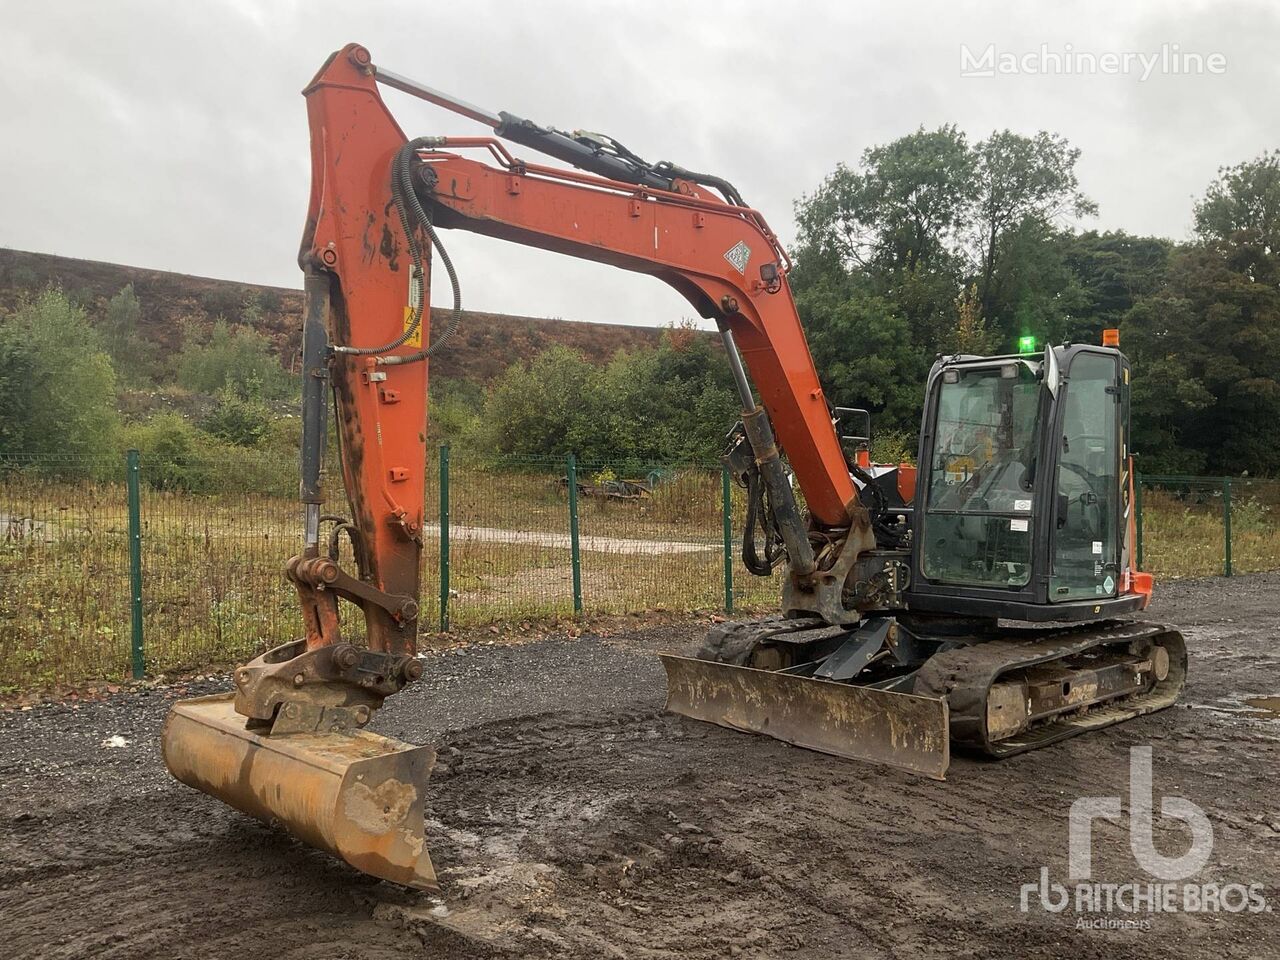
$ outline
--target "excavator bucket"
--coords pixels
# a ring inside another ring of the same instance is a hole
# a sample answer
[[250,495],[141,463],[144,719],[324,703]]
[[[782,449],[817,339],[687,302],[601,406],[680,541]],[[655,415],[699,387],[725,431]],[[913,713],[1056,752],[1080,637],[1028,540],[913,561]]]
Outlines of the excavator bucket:
[[336,855],[367,874],[415,888],[434,890],[439,888],[424,840],[424,786],[436,758],[432,747],[417,747],[361,730],[273,734],[246,729],[244,717],[234,712],[231,695],[218,695],[176,702],[166,720],[161,747],[167,768],[179,780],[263,821],[277,822],[302,841]]
[[667,711],[740,731],[764,734],[794,745],[842,757],[888,765],[941,780],[949,764],[949,714],[946,699],[912,695],[711,661],[660,654],[668,678]]

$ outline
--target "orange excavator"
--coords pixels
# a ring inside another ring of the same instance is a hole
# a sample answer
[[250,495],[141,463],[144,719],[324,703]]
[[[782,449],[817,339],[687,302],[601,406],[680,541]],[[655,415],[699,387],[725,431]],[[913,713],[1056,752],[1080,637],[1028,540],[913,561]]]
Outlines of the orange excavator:
[[[942,779],[953,743],[980,755],[1007,756],[1169,706],[1183,687],[1187,652],[1178,630],[1132,617],[1147,604],[1153,584],[1133,563],[1132,471],[1128,448],[1129,364],[1114,344],[1031,347],[1000,357],[941,357],[927,379],[917,468],[870,463],[864,414],[832,407],[824,395],[787,281],[790,262],[764,218],[726,180],[665,162],[649,163],[607,135],[550,129],[505,112],[493,114],[377,66],[364,46],[350,45],[332,55],[306,89],[312,168],[310,203],[299,259],[305,279],[301,496],[305,511],[302,551],[285,565],[301,604],[306,634],[234,670],[234,693],[175,703],[163,732],[163,757],[176,778],[339,856],[369,874],[418,888],[437,887],[424,836],[423,801],[434,753],[364,729],[383,700],[422,676],[416,645],[424,519],[428,361],[460,321],[461,288],[438,231],[461,229],[655,276],[675,288],[720,331],[743,411],[724,458],[749,499],[742,560],[757,575],[785,566],[781,611],[762,620],[716,625],[698,657],[664,656],[670,711],[841,756],[877,762]],[[491,128],[494,136],[406,138],[379,96],[380,84],[423,99]],[[348,512],[326,514],[320,481],[331,394]],[[453,307],[433,341],[429,327],[430,272],[441,265],[452,289]],[[517,160],[502,141],[550,156],[568,167]],[[343,632],[344,604],[363,614],[363,642]],[[342,568],[338,547],[344,535],[352,543],[354,570]]]

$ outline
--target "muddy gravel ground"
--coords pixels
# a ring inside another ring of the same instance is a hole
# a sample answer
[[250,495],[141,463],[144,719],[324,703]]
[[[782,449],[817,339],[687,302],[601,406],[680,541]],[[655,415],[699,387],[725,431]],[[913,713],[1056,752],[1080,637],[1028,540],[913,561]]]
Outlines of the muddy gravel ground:
[[[377,882],[166,777],[156,741],[171,699],[219,687],[219,679],[156,690],[130,689],[98,703],[45,705],[0,713],[0,927],[5,957],[234,958],[893,956],[1278,957],[1280,932],[1272,911],[1085,914],[1020,908],[1020,887],[1048,868],[1051,881],[1067,883],[1068,811],[1077,797],[1115,795],[1126,798],[1124,816],[1094,825],[1092,880],[1099,883],[1153,883],[1130,850],[1128,747],[1152,747],[1157,847],[1171,857],[1187,850],[1190,834],[1178,821],[1159,817],[1161,796],[1183,797],[1205,809],[1214,832],[1208,865],[1183,883],[1256,884],[1280,912],[1280,720],[1244,700],[1280,693],[1280,658],[1275,629],[1280,576],[1263,575],[1165,586],[1151,614],[1185,628],[1192,674],[1182,706],[999,764],[957,757],[945,784],[824,756],[661,713],[665,683],[653,650],[693,651],[704,624],[642,628],[609,637],[556,638],[519,645],[476,645],[427,657],[426,681],[388,703],[374,728],[407,741],[437,744],[442,760],[430,784],[429,841],[444,889],[434,898]],[[1136,929],[1091,929],[1080,923],[1102,916],[1137,920]]]

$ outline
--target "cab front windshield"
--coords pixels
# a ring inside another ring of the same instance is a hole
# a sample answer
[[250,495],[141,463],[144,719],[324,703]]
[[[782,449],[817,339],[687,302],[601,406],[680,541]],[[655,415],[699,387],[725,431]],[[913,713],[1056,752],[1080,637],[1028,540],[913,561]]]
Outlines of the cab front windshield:
[[1033,522],[1031,514],[1039,444],[1040,383],[1029,364],[1013,360],[998,366],[967,370],[954,368],[954,383],[945,374],[940,389],[924,528],[924,574],[931,579],[949,583],[1013,587],[1026,586],[1031,574]]

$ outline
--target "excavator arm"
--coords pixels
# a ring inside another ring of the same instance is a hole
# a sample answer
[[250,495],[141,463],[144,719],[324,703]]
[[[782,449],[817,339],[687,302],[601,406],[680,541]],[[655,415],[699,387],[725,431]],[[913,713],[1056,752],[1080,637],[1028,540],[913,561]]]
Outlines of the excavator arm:
[[[311,138],[312,189],[299,259],[305,278],[303,341],[303,430],[300,495],[305,509],[303,549],[285,565],[300,598],[305,634],[236,669],[234,696],[181,702],[172,711],[164,737],[165,760],[177,778],[258,817],[279,820],[300,836],[375,875],[430,888],[435,880],[423,843],[421,782],[432,762],[431,748],[411,748],[361,730],[384,699],[422,675],[415,653],[424,519],[429,356],[453,333],[460,314],[460,286],[437,230],[460,229],[655,276],[678,291],[721,331],[742,406],[743,431],[736,462],[766,496],[771,531],[784,546],[789,569],[783,611],[840,624],[858,619],[842,593],[854,560],[877,544],[867,511],[861,504],[787,284],[788,258],[765,221],[727,181],[667,164],[647,164],[607,137],[562,134],[508,114],[489,113],[374,66],[366,48],[351,44],[332,56],[305,90]],[[406,138],[379,95],[380,82],[491,126],[497,135],[571,163],[573,170],[516,160],[497,137]],[[321,474],[331,397],[348,511],[325,514]],[[449,324],[431,341],[429,295],[433,271],[444,267],[455,299]],[[344,634],[339,600],[362,610],[366,642],[357,648]],[[807,519],[799,511],[778,446],[784,448],[809,510]],[[352,542],[355,570],[343,569],[337,546],[345,536]]]
[[[611,152],[504,113],[490,113],[375,67],[366,49],[353,44],[334,54],[305,90],[311,134],[312,190],[299,261],[306,275],[303,496],[308,512],[305,552],[288,567],[303,600],[309,652],[342,643],[336,601],[341,596],[364,608],[369,650],[395,657],[414,652],[424,489],[429,302],[432,245],[443,251],[435,228],[464,230],[655,276],[680,292],[721,330],[742,400],[744,427],[791,563],[793,608],[839,616],[841,579],[829,547],[827,558],[816,558],[809,534],[840,545],[846,560],[875,545],[866,511],[861,505],[785,278],[790,261],[765,221],[725,181]],[[589,169],[571,170],[516,160],[495,137],[406,139],[379,94],[379,81],[491,126],[500,134]],[[359,570],[350,576],[319,553],[320,463],[325,430],[326,382],[336,398],[337,435]],[[775,431],[806,500],[812,531],[802,521],[781,463]],[[274,690],[270,696],[243,696],[248,714],[267,720],[283,697]],[[458,280],[445,260],[457,300]],[[339,681],[331,669],[317,680]]]
[[[786,280],[789,260],[762,216],[752,208],[722,200],[701,184],[678,176],[647,175],[639,185],[618,179],[636,171],[600,161],[613,158],[507,114],[496,116],[372,66],[364,49],[353,45],[334,55],[306,90],[312,137],[313,188],[301,259],[304,271],[330,276],[335,309],[346,322],[333,325],[337,346],[383,344],[402,332],[410,303],[429,287],[429,270],[419,292],[411,280],[409,248],[392,188],[391,163],[408,142],[378,94],[378,80],[489,124],[502,134],[579,163],[596,163],[615,177],[536,164],[513,158],[500,140],[491,137],[423,138],[412,152],[413,189],[437,227],[460,229],[655,276],[678,290],[704,316],[732,335],[793,469],[813,518],[824,529],[844,529],[861,508]],[[343,441],[355,446],[373,423],[391,426],[391,416],[374,392],[340,423]],[[421,462],[420,406],[398,409],[395,419],[411,435],[382,443],[408,462]],[[359,484],[372,491],[387,484],[369,466]],[[387,375],[412,377],[415,389],[425,374],[396,371]],[[459,151],[483,152],[492,164],[461,155]],[[348,368],[334,383],[353,379]]]

